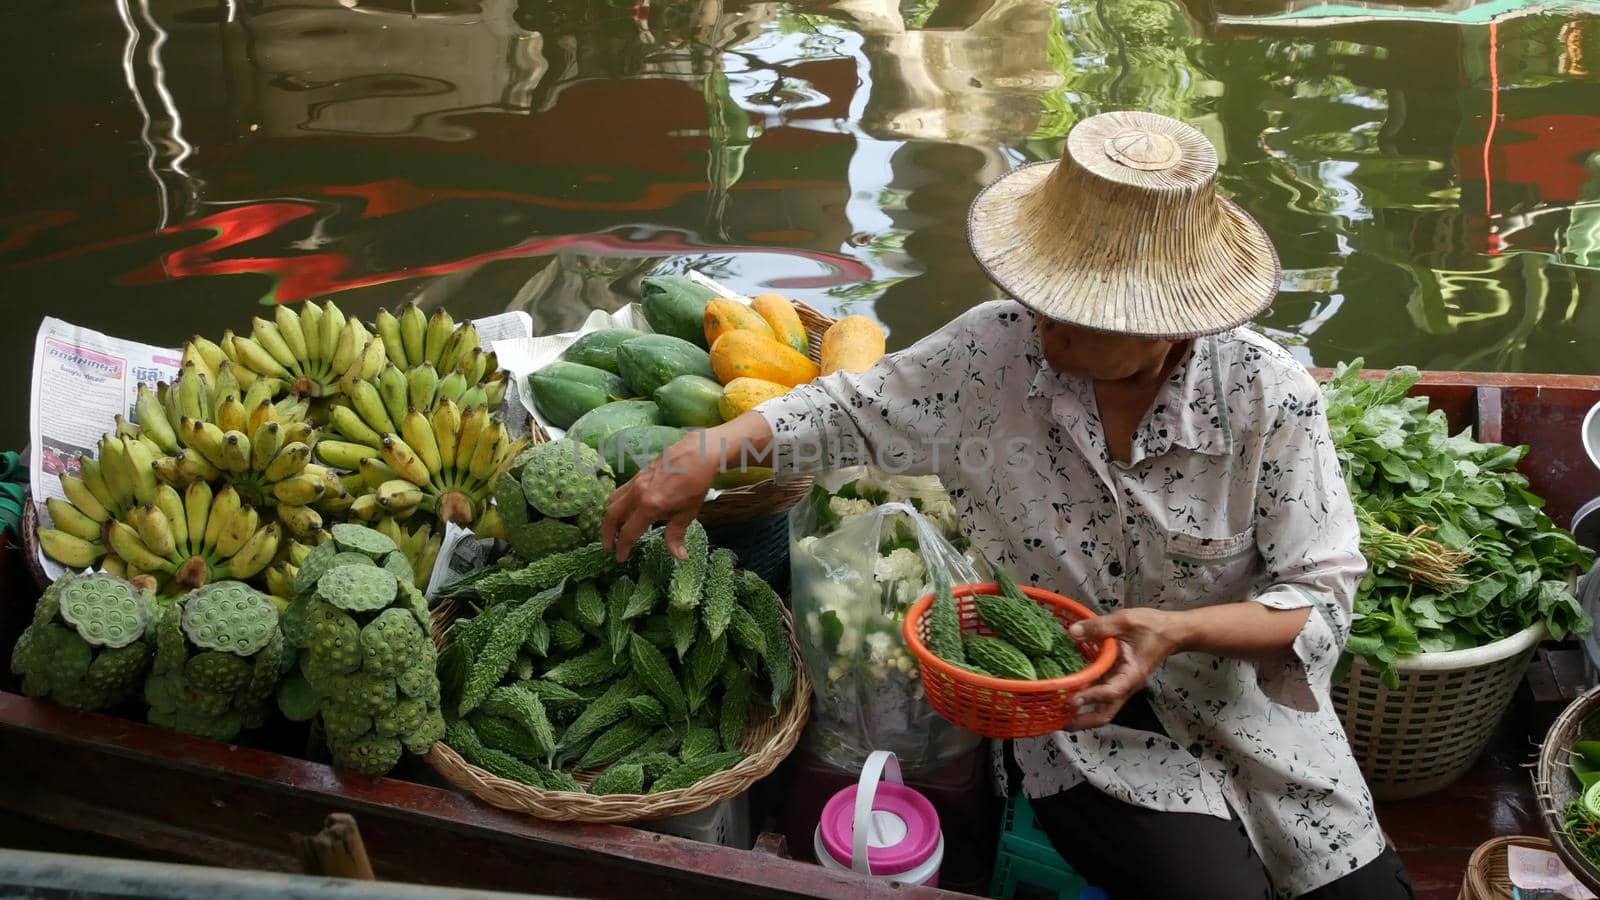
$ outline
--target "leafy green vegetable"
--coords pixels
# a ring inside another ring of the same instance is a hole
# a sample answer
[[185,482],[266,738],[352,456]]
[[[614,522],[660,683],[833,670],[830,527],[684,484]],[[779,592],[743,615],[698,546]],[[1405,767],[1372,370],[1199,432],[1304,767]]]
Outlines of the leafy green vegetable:
[[1587,633],[1594,627],[1569,589],[1570,575],[1589,565],[1592,555],[1542,512],[1543,500],[1527,490],[1528,479],[1515,470],[1528,448],[1479,443],[1465,433],[1450,436],[1444,413],[1429,410],[1427,397],[1407,395],[1421,377],[1415,367],[1396,368],[1379,382],[1360,379],[1361,360],[1340,366],[1322,388],[1329,425],[1360,524],[1369,569],[1358,590],[1344,664],[1357,655],[1381,670],[1391,686],[1397,682],[1392,663],[1401,656],[1482,646],[1542,621],[1552,639]]

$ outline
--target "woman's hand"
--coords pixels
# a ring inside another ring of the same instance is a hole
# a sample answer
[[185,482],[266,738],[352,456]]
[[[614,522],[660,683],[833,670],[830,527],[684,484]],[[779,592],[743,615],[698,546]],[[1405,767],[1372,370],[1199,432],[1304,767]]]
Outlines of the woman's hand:
[[1080,692],[1073,701],[1080,709],[1066,730],[1087,730],[1110,723],[1130,697],[1140,690],[1158,666],[1168,657],[1182,648],[1181,614],[1149,608],[1128,608],[1072,624],[1069,633],[1076,640],[1095,642],[1114,637],[1119,643],[1117,661],[1104,680]]
[[600,530],[600,538],[604,546],[615,553],[618,560],[625,560],[640,537],[657,522],[666,522],[664,537],[670,551],[679,559],[684,559],[683,539],[686,529],[696,516],[721,468],[721,456],[710,452],[698,435],[688,435],[670,447],[647,467],[612,493]]

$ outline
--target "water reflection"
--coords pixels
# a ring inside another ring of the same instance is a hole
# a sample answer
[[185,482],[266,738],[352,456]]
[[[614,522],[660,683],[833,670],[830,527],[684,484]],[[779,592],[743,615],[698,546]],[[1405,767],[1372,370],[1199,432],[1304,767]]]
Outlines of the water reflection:
[[[1298,25],[1281,14],[1315,6],[1295,0],[614,0],[117,0],[11,12],[8,54],[15,112],[6,122],[7,171],[21,172],[0,209],[0,283],[13,297],[58,296],[55,313],[155,341],[175,338],[139,309],[168,308],[186,331],[236,326],[252,304],[335,294],[354,311],[414,299],[469,315],[525,308],[543,328],[568,328],[588,309],[620,306],[649,268],[700,266],[741,291],[781,290],[828,310],[876,315],[901,347],[995,292],[966,253],[963,220],[974,194],[1013,165],[1057,156],[1073,122],[1106,109],[1145,108],[1182,118],[1209,134],[1223,156],[1222,183],[1273,234],[1285,268],[1283,298],[1258,324],[1320,364],[1362,353],[1373,363],[1592,371],[1600,321],[1600,27],[1594,17],[1551,4],[1496,19],[1465,0],[1425,5],[1434,22],[1395,19]],[[0,357],[24,360],[26,327],[0,338]]]

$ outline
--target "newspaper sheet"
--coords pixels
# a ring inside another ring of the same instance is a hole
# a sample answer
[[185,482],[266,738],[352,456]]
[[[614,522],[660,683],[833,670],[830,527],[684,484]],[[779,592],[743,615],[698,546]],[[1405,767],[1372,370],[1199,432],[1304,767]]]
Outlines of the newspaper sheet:
[[[95,455],[101,435],[111,430],[116,414],[136,423],[135,406],[138,385],[173,380],[180,369],[180,351],[117,338],[52,317],[45,317],[36,336],[30,398],[30,487],[42,524],[50,524],[45,502],[52,497],[62,497],[58,476],[79,471],[78,457]],[[485,345],[524,338],[532,333],[532,318],[519,311],[473,320]],[[51,579],[60,577],[68,569],[39,553],[39,561]],[[516,436],[526,431],[524,415],[505,415],[507,428]],[[521,408],[515,381],[508,385],[505,411]]]

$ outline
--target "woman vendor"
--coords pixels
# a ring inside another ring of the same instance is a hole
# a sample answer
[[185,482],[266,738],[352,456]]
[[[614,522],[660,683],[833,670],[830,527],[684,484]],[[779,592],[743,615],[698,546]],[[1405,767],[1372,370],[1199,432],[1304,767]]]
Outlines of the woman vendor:
[[1356,525],[1314,379],[1284,349],[1244,326],[1271,303],[1280,280],[1277,255],[1259,223],[1215,191],[1216,153],[1199,131],[1163,116],[1122,111],[1086,119],[1070,133],[1062,160],[1017,169],[988,188],[973,205],[968,226],[972,253],[1012,301],[985,303],[862,374],[831,374],[675,447],[613,495],[601,537],[622,556],[657,521],[676,550],[719,469],[767,452],[780,470],[814,472],[865,462],[893,472],[936,473],[950,490],[972,540],[997,562],[1033,584],[1093,603],[1104,615],[1072,627],[1079,639],[1117,638],[1123,651],[1110,675],[1080,695],[1078,715],[1067,731],[997,746],[998,769],[1011,789],[1025,791],[1056,847],[1084,877],[1116,898],[1402,898],[1414,896],[1403,867],[1378,826],[1372,801],[1330,701],[1330,677],[1350,629],[1352,596],[1364,571]]

